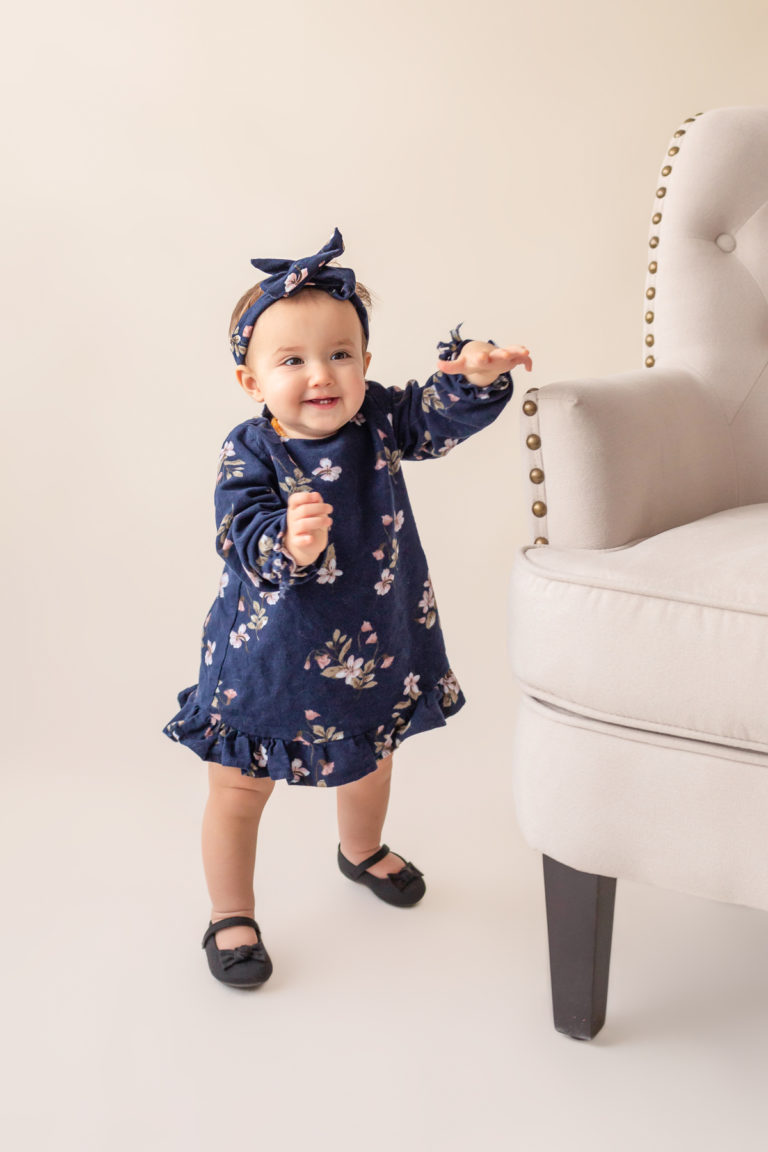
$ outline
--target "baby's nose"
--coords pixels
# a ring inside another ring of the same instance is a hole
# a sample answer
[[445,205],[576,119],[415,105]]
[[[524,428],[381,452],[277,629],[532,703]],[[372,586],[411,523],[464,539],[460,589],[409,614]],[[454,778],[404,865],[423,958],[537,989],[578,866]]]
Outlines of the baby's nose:
[[323,364],[310,365],[309,380],[310,386],[322,386],[329,383],[331,379],[331,374],[327,365]]

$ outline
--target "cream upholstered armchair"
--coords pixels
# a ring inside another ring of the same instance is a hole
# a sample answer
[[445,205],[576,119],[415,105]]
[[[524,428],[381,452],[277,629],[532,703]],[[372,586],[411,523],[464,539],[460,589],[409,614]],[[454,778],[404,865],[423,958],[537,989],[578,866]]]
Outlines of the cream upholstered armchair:
[[689,118],[675,133],[661,168],[649,236],[643,368],[607,378],[555,383],[527,392],[522,408],[525,484],[530,494],[535,542],[515,554],[511,592],[511,655],[522,691],[513,753],[517,818],[526,841],[543,853],[555,1026],[572,1037],[591,1038],[604,1023],[616,878],[624,878],[768,910],[768,108],[723,108]]

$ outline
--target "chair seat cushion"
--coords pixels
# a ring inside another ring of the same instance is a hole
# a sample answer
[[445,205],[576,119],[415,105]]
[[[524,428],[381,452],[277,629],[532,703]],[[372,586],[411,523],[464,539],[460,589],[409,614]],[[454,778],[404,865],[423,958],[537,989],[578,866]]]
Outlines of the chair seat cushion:
[[768,504],[760,503],[727,510],[619,548],[598,550],[530,546],[517,550],[512,575],[511,655],[516,674],[528,694],[582,714],[626,726],[764,752],[768,750]]

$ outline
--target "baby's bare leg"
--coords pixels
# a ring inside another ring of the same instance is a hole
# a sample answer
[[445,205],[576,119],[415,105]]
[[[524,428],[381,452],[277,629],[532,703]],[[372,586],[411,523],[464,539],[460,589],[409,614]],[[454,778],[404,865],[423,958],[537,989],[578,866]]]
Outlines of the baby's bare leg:
[[[210,918],[212,923],[234,914],[254,917],[254,899],[253,882],[258,828],[263,809],[274,787],[274,780],[244,776],[237,767],[209,763],[209,795],[203,817],[202,832],[203,863],[212,906]],[[215,937],[218,948],[234,948],[241,944],[255,943],[257,939],[254,929],[247,926],[223,928]]]
[[[358,864],[375,853],[381,845],[381,837],[389,800],[392,764],[392,757],[388,756],[375,771],[360,779],[337,787],[337,812],[341,853],[353,863]],[[389,873],[399,871],[406,861],[391,852],[368,870],[371,874],[383,878]]]

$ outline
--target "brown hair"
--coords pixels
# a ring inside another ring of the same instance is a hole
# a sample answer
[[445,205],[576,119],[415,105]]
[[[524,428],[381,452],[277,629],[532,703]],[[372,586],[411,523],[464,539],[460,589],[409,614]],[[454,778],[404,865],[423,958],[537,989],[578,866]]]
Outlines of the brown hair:
[[[231,317],[229,328],[229,334],[230,340],[244,313],[264,294],[260,284],[256,284],[247,290],[241,297],[236,304]],[[356,282],[355,290],[367,311],[370,312],[372,305],[370,293],[363,283]],[[363,332],[363,350],[367,351],[367,340]]]

